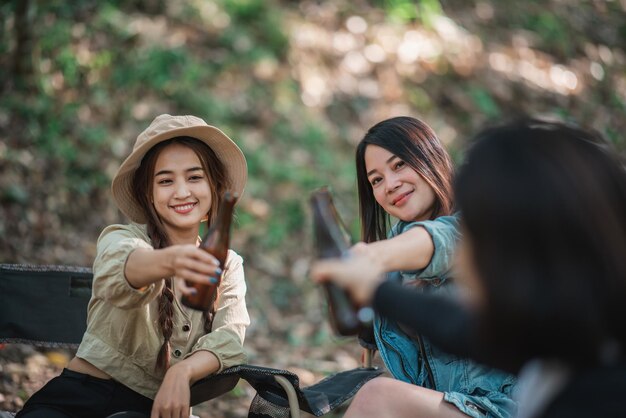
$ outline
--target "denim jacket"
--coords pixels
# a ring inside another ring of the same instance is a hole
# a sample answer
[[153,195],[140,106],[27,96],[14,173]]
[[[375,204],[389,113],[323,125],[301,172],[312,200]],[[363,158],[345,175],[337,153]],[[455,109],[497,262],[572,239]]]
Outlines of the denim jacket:
[[[473,417],[488,417],[509,418],[515,413],[516,406],[511,396],[515,380],[513,376],[497,370],[484,367],[469,360],[445,353],[433,345],[424,337],[403,330],[398,324],[383,317],[377,316],[374,322],[374,331],[377,347],[386,366],[396,379],[442,392],[446,401],[452,403],[462,412]],[[414,227],[423,226],[432,237],[435,250],[429,265],[423,270],[390,272],[386,279],[397,281],[409,286],[414,285],[424,292],[453,295],[455,286],[449,276],[456,243],[460,235],[457,216],[444,216],[431,221],[413,222],[409,223],[400,221],[390,230],[389,239]]]

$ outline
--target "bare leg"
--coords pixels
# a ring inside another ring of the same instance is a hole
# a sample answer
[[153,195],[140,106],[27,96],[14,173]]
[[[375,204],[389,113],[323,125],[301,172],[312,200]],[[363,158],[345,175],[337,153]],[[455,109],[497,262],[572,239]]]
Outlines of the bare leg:
[[404,418],[466,418],[468,417],[453,405],[443,400],[443,393],[386,377],[378,377],[365,384],[357,393],[343,418]]

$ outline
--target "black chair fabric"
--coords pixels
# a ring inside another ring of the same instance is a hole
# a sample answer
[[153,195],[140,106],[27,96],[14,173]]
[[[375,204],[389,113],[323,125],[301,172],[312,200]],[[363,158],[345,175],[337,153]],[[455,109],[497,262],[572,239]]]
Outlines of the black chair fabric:
[[81,340],[86,326],[87,307],[91,293],[92,274],[91,269],[84,267],[41,265],[0,264],[0,343],[25,343],[38,346],[53,347],[77,347]]
[[196,405],[209,400],[220,396],[232,390],[237,384],[240,378],[237,372],[238,365],[230,368],[224,369],[221,373],[208,376],[195,382],[190,389],[190,401],[191,405]]

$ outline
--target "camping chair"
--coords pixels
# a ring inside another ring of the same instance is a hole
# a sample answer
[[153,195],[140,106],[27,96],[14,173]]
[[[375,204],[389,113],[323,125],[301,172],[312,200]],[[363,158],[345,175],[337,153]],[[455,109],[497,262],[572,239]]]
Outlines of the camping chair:
[[[87,304],[91,295],[92,271],[85,267],[46,265],[0,264],[0,343],[22,343],[44,347],[61,347],[74,348],[78,347],[86,327]],[[191,386],[191,406],[196,405],[217,397],[232,390],[241,378],[245,380],[258,392],[251,404],[248,418],[284,417],[299,418],[301,410],[317,416],[326,414],[353,396],[363,384],[383,372],[371,366],[371,356],[366,354],[365,366],[334,374],[313,385],[301,389],[297,375],[288,371],[246,364],[238,365],[200,380]],[[138,417],[137,413],[128,412],[115,414],[115,418]]]

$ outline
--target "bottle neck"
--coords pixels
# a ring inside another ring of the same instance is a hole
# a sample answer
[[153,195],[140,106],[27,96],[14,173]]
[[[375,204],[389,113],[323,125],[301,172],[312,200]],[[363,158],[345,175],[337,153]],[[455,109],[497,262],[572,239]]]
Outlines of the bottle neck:
[[212,225],[211,224],[201,244],[201,248],[213,253],[216,250],[225,257],[228,249],[230,232],[234,208],[237,199],[229,193],[226,193],[219,205],[217,216]]
[[312,199],[314,215],[314,224],[317,254],[319,258],[339,257],[343,256],[346,251],[348,251],[350,246],[349,237],[347,237],[329,192],[323,190],[313,195]]
[[220,204],[218,210],[217,216],[213,225],[211,226],[217,229],[221,232],[229,232],[233,215],[235,201],[232,197],[228,198],[225,197]]

